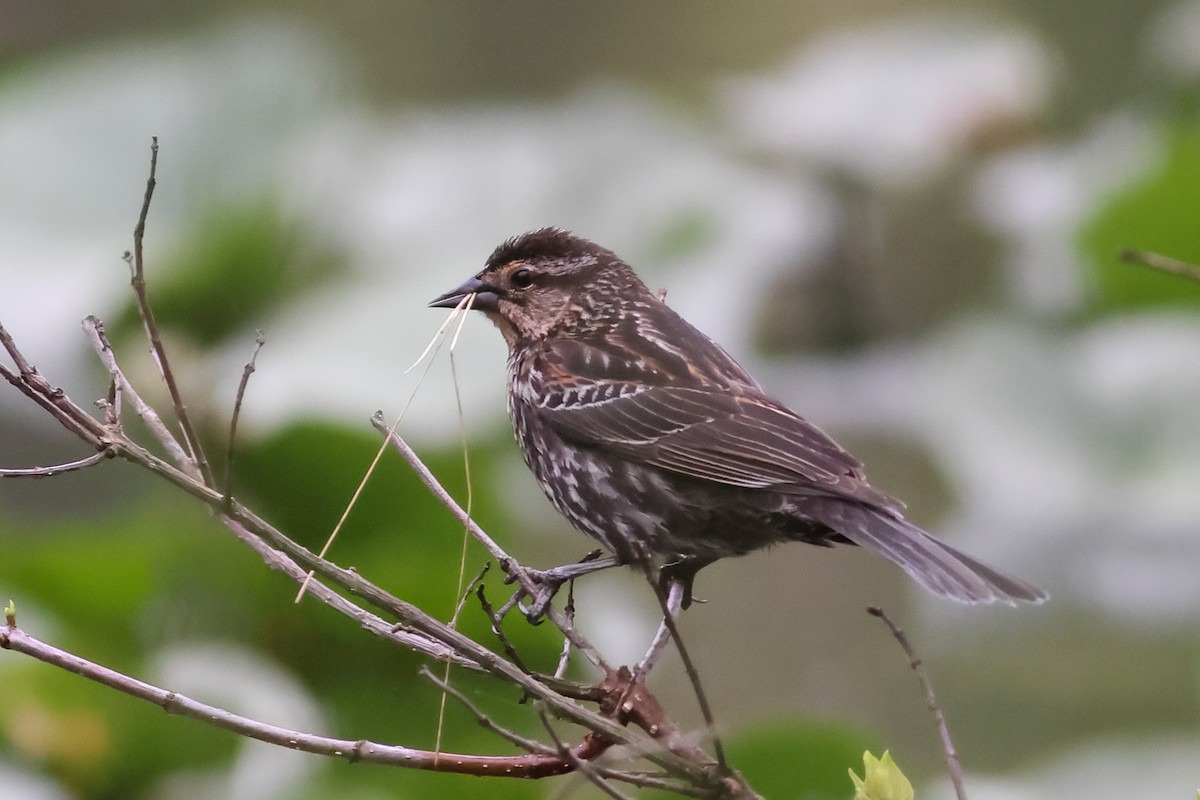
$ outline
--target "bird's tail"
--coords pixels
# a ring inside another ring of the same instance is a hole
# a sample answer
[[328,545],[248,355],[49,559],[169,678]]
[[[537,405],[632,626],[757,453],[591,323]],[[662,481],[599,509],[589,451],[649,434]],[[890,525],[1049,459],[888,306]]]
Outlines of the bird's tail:
[[822,504],[820,518],[824,523],[853,542],[894,562],[925,588],[937,595],[963,603],[1001,603],[1012,606],[1018,601],[1041,603],[1048,597],[1044,592],[1027,582],[992,567],[945,544],[906,520],[858,503],[830,499]]

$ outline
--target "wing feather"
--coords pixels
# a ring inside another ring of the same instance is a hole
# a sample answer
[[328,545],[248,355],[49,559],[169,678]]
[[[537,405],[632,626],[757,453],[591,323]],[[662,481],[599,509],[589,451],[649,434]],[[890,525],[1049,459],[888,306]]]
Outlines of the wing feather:
[[[537,412],[559,435],[577,444],[604,449],[621,457],[698,479],[737,486],[810,494],[826,494],[898,509],[901,504],[867,484],[859,462],[816,427],[761,392],[756,385],[706,384],[693,375],[663,375],[630,362],[613,371],[613,351],[605,351],[606,374],[620,374],[624,379],[612,380],[580,373],[579,364],[600,360],[580,350],[585,346],[573,341],[567,354],[547,352],[535,373],[549,378],[537,393],[541,398]],[[627,380],[640,371],[644,381]]]

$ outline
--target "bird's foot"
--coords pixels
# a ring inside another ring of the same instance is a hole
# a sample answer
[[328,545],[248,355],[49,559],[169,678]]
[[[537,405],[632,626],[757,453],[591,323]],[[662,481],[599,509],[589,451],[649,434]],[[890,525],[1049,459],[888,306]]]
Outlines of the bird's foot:
[[[580,576],[618,565],[617,559],[610,557],[601,558],[601,551],[595,549],[578,562],[541,570],[527,567],[523,572],[531,578],[537,590],[531,594],[524,586],[518,588],[512,597],[500,610],[501,617],[514,606],[518,607],[532,624],[540,624],[551,602],[563,585]],[[517,576],[511,575],[504,581],[509,584],[517,582]],[[522,605],[520,601],[528,598],[532,601],[527,605]]]

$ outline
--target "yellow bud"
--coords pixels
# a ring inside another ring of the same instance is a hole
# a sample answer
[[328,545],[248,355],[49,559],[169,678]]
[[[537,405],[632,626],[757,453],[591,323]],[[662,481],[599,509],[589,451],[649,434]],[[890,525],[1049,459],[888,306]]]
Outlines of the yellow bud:
[[862,779],[851,769],[849,773],[855,787],[855,800],[913,800],[914,792],[911,784],[893,760],[888,751],[884,752],[882,758],[877,758],[867,750],[863,755],[864,773]]

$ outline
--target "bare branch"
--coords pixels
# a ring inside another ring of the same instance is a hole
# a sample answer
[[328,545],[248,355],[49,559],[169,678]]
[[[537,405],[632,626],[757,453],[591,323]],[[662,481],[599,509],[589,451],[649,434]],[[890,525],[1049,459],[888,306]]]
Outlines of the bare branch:
[[[489,619],[492,631],[500,643],[507,657],[521,669],[527,673],[531,673],[502,629],[502,618],[498,616],[493,607],[486,597],[485,587],[481,584],[474,589],[476,596],[484,613]],[[564,642],[569,643],[569,639],[564,638]]]
[[[643,681],[653,667],[658,657],[670,638],[670,628],[664,619],[660,624],[646,653],[638,664],[635,670],[635,679]],[[684,582],[677,580],[673,580],[669,583],[666,607],[668,613],[673,620],[677,619],[682,607],[682,603],[686,588]]]
[[190,415],[180,393],[163,344],[155,316],[148,300],[144,275],[143,244],[146,222],[156,183],[156,172],[159,147],[157,137],[152,137],[150,169],[140,213],[133,235],[133,252],[129,261],[131,269],[131,285],[135,293],[137,305],[151,348],[151,354],[169,394],[193,464],[202,481],[207,485],[213,484],[210,468],[191,420]]
[[238,422],[240,417],[241,409],[249,379],[256,369],[256,358],[266,342],[262,330],[256,331],[255,346],[249,360],[244,366],[241,378],[236,392],[234,405],[232,410],[225,461],[225,486],[224,499],[227,507],[232,498],[233,474],[233,460]]
[[82,658],[36,639],[19,628],[10,625],[0,629],[0,647],[24,654],[126,694],[155,704],[172,714],[177,714],[257,740],[309,753],[343,758],[349,761],[398,765],[417,769],[485,776],[539,778],[569,772],[574,766],[558,756],[535,753],[519,756],[487,756],[440,753],[361,740],[338,739],[287,729],[244,717],[136,679]]
[[927,705],[934,717],[938,729],[949,774],[958,800],[966,800],[967,796],[965,789],[962,770],[944,715],[935,695],[932,684],[923,668],[922,660],[918,658],[906,635],[879,606],[870,606],[867,610],[869,614],[879,618],[885,623],[901,646],[909,660],[910,666],[918,678],[925,692]]
[[198,468],[167,428],[155,410],[143,400],[121,370],[116,360],[115,354],[107,338],[103,323],[97,318],[90,315],[83,320],[83,328],[92,341],[94,349],[109,373],[119,393],[130,401],[141,418],[155,437],[179,467],[194,479],[203,480]]
[[[644,788],[654,788],[694,797],[711,797],[711,790],[700,789],[667,779],[663,775],[643,772],[613,770],[594,763],[612,744],[590,733],[582,742],[567,751],[568,756],[587,763],[600,775]],[[525,750],[545,755],[558,755],[561,751],[498,725],[485,714],[461,692],[447,682],[443,681],[426,668],[422,668],[421,675],[442,690],[460,702],[476,719],[481,726]]]
[[105,450],[75,461],[47,467],[38,467],[19,469],[0,469],[0,478],[9,477],[21,477],[40,478],[49,477],[74,471],[81,470],[99,463],[112,457],[112,453]]
[[29,362],[17,347],[7,330],[0,323],[0,341],[18,369],[15,374],[0,363],[0,374],[13,386],[40,406],[71,432],[96,449],[105,449],[108,437],[106,427],[77,405],[58,387],[52,386]]

